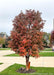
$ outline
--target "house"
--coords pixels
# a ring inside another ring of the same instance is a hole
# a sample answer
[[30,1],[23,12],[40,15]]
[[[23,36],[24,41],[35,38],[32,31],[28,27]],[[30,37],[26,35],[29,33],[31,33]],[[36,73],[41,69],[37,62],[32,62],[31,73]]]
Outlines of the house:
[[[8,35],[5,33],[1,32],[0,34],[0,38],[2,38],[6,41],[8,39]],[[0,48],[4,45],[1,43],[0,46]]]
[[5,33],[0,33],[0,37],[4,38],[5,39],[9,38],[7,37],[9,36]]

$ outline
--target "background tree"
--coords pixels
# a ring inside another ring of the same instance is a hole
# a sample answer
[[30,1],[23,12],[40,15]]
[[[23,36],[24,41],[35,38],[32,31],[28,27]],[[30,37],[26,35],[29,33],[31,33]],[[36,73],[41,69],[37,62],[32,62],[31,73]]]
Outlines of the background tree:
[[44,32],[43,33],[43,39],[44,47],[50,47],[50,33]]
[[13,30],[11,32],[11,40],[9,46],[10,48],[11,46],[11,49],[21,56],[25,56],[26,60],[26,70],[29,70],[30,66],[29,68],[30,63],[29,60],[29,56],[38,57],[39,57],[38,51],[39,52],[38,50],[42,49],[41,50],[43,49],[43,45],[42,38],[43,32],[41,32],[42,27],[43,29],[44,22],[41,17],[41,13],[39,13],[39,11],[35,12],[35,10],[26,10],[26,13],[23,13],[21,10],[21,13],[14,18],[13,23]]
[[5,43],[5,39],[4,39],[0,37],[0,44],[4,44]]
[[9,42],[11,39],[9,35],[7,39],[6,37],[5,43],[5,47],[8,47],[9,43]]

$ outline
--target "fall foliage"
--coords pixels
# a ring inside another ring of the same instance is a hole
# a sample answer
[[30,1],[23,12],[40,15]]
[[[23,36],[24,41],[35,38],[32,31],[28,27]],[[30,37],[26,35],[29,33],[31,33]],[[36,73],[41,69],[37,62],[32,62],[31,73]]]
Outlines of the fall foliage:
[[[42,50],[43,48],[43,44],[42,40],[43,32],[40,30],[43,29],[44,22],[41,17],[41,14],[38,10],[37,12],[34,10],[26,10],[26,11],[24,14],[21,10],[21,13],[14,18],[13,23],[13,30],[11,32],[11,38],[12,40],[10,42],[9,47],[11,47],[11,49],[21,56],[27,56],[25,57],[29,56],[27,57],[31,56],[35,57],[39,57],[39,51],[37,50]],[[26,64],[28,60],[26,59],[27,60],[26,62]]]

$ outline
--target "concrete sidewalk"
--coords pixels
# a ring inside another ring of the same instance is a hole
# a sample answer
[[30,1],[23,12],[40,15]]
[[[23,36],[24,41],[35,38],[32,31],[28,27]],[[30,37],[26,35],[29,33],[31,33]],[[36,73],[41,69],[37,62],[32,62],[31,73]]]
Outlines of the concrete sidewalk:
[[10,50],[0,50],[0,58],[2,56],[3,57],[5,55],[15,53],[14,51]]
[[42,52],[54,52],[54,51],[39,51]]
[[[1,51],[0,55],[1,53],[0,58],[0,62],[4,63],[1,65],[0,66],[0,73],[2,71],[11,65],[13,65],[15,63],[26,65],[25,58],[26,57],[6,57],[2,56],[5,55],[6,53],[6,55],[11,53],[15,53],[11,51],[6,51],[8,50],[4,51]],[[38,58],[30,57],[31,66],[38,67],[54,67],[54,57],[40,57]]]

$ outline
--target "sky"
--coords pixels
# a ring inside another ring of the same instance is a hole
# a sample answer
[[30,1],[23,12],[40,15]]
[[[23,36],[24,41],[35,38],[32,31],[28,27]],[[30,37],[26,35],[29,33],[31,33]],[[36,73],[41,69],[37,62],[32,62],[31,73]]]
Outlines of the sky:
[[16,15],[18,15],[21,11],[21,9],[24,13],[26,9],[32,9],[33,10],[34,9],[36,11],[40,10],[38,11],[42,13],[41,16],[43,20],[47,20],[46,21],[44,25],[43,31],[48,33],[52,33],[51,32],[53,29],[53,25],[54,11],[54,0],[0,0],[0,32],[5,32],[9,35],[10,35],[10,31],[11,31],[13,27],[12,23],[13,24],[12,22]]

